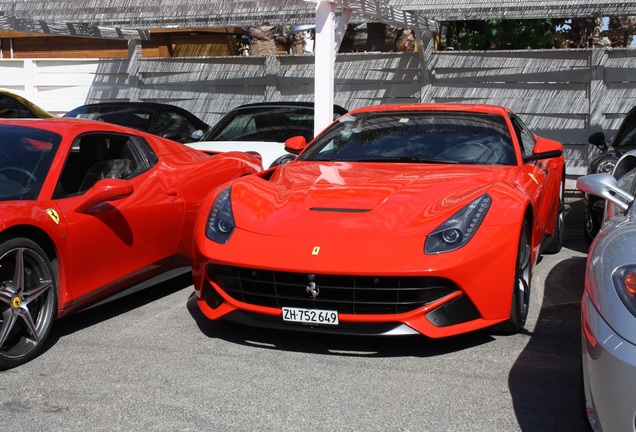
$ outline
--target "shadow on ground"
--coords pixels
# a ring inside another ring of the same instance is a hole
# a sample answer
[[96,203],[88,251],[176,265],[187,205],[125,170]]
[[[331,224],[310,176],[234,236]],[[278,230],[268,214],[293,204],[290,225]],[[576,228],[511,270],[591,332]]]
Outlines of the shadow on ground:
[[191,271],[156,283],[149,281],[134,287],[95,305],[81,311],[74,313],[55,322],[43,352],[51,348],[60,338],[111,319],[158,300],[192,285]]
[[[582,413],[580,310],[580,301],[584,288],[586,256],[575,256],[563,260],[553,267],[546,278],[540,314],[530,340],[514,364],[509,376],[509,386],[517,419],[522,431],[532,432],[540,430],[544,432],[556,431],[590,431],[589,427]],[[583,199],[569,201],[567,207],[564,249],[586,254],[589,247],[583,237]]]
[[[559,302],[555,300],[563,297],[562,290],[578,294],[579,299],[582,292],[585,258],[576,257],[561,262],[553,268],[546,280],[544,302],[534,330],[528,343],[514,364],[509,376],[509,386],[516,415],[522,431],[588,431],[581,415],[581,392],[580,369],[581,354],[580,325],[580,304],[576,302]],[[565,275],[569,275],[567,284],[563,284]],[[550,429],[546,429],[546,425],[550,425]]]
[[329,355],[376,357],[404,357],[408,356],[429,357],[459,351],[484,344],[494,340],[492,336],[485,331],[441,339],[428,339],[424,340],[422,335],[381,337],[366,337],[300,332],[287,330],[267,329],[246,326],[222,320],[212,321],[205,317],[200,310],[193,293],[187,303],[187,308],[202,333],[208,337],[220,339],[236,344],[258,347],[267,349]]

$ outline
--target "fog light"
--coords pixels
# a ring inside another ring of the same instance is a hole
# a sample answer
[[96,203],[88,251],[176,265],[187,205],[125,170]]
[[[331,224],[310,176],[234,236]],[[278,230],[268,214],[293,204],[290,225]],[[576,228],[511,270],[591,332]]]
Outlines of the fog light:
[[210,308],[215,309],[219,307],[223,302],[222,298],[213,287],[211,284],[207,283],[203,290],[203,298],[207,304]]

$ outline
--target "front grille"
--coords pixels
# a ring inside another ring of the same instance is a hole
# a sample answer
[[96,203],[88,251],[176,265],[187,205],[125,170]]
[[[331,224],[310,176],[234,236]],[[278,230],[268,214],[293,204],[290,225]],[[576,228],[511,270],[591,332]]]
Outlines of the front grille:
[[[349,276],[296,273],[264,270],[218,265],[210,265],[207,270],[208,278],[235,300],[259,306],[280,308],[287,307],[312,308],[334,310],[344,314],[393,314],[411,311],[459,290],[452,282],[444,278],[432,277]],[[313,300],[306,289],[310,281],[314,282],[319,291],[317,298]]]

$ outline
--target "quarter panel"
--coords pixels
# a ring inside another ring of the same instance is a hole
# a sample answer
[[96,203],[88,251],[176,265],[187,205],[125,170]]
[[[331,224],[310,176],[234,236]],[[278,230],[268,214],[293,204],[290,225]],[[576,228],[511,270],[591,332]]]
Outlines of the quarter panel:
[[622,223],[613,225],[608,229],[601,230],[590,248],[588,256],[586,290],[600,313],[611,327],[623,338],[636,345],[636,318],[627,310],[618,296],[612,280],[613,273],[617,267],[629,264],[636,264],[636,226],[631,221],[627,220]]

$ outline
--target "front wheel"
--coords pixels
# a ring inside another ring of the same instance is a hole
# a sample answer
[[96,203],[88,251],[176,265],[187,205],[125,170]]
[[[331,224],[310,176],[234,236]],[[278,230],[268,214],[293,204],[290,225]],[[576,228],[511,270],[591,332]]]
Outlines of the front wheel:
[[528,314],[531,285],[531,270],[532,266],[531,251],[531,234],[529,220],[524,220],[521,230],[516,261],[514,282],[512,289],[512,297],[510,314],[510,318],[499,326],[500,331],[509,334],[514,334],[520,332],[525,325]]
[[33,358],[40,352],[53,324],[57,304],[56,281],[51,263],[45,252],[34,242],[25,238],[10,238],[0,244],[0,370],[12,368],[27,362]]
[[601,224],[602,214],[604,203],[600,198],[589,196],[585,202],[584,213],[584,237],[587,243],[591,244],[593,240],[600,230]]
[[555,254],[561,251],[563,244],[565,225],[564,219],[565,201],[565,184],[562,180],[560,188],[557,206],[557,213],[553,233],[549,244],[545,250],[546,253]]

